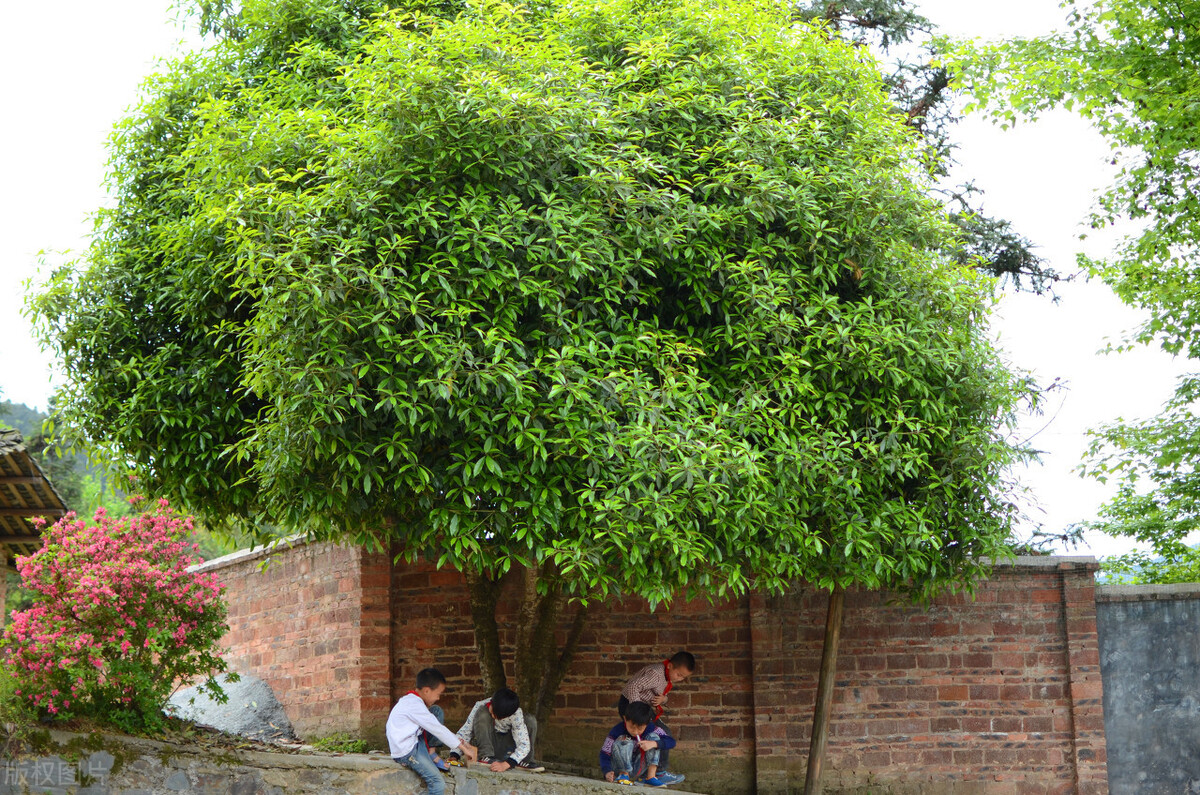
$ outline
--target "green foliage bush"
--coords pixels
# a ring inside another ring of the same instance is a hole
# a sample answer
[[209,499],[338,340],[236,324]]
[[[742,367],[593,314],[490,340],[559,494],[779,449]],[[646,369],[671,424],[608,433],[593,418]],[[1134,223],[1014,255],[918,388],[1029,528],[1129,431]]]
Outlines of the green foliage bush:
[[18,683],[6,666],[0,665],[0,758],[7,759],[15,755],[20,749],[23,741],[38,718],[19,692],[20,688]]

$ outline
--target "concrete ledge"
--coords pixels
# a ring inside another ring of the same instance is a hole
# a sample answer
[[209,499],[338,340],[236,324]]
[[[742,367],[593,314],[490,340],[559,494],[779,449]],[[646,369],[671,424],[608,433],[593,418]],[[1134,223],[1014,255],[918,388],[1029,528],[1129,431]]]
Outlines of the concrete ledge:
[[[178,793],[236,793],[240,795],[360,795],[367,792],[382,795],[423,795],[426,787],[414,773],[382,755],[358,754],[290,753],[188,746],[110,734],[81,734],[51,731],[50,745],[36,754],[0,760],[0,795],[37,791],[76,795],[95,795],[124,792],[146,795],[174,795]],[[519,772],[492,773],[481,766],[453,769],[447,784],[447,795],[595,795],[599,793],[629,792],[630,788],[592,779],[546,773],[534,774]]]
[[1053,555],[1035,556],[1017,556],[1013,559],[996,561],[994,565],[996,569],[1073,570],[1081,569],[1093,571],[1097,571],[1099,567],[1098,560],[1093,556],[1061,556]]
[[[206,572],[261,559],[268,559],[272,553],[287,551],[296,546],[301,546],[311,542],[306,534],[295,534],[274,541],[264,546],[238,550],[230,554],[188,567],[188,571],[199,572]],[[264,560],[264,565],[269,561]]]
[[1152,584],[1130,585],[1101,585],[1096,587],[1096,603],[1135,602],[1169,600],[1200,599],[1200,582],[1162,585]]

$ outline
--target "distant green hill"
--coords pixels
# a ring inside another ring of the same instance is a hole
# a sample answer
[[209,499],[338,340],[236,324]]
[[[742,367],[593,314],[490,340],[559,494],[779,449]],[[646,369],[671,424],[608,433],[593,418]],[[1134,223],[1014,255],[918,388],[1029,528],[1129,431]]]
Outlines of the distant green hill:
[[0,404],[0,428],[16,428],[27,441],[41,433],[42,423],[49,416],[22,403],[15,403],[4,399]]

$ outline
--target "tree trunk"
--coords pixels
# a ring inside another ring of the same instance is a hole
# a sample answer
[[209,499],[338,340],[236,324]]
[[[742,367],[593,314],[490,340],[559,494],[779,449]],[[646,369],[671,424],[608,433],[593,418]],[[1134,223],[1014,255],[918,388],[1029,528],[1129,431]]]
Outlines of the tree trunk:
[[507,685],[500,645],[499,630],[496,618],[496,609],[502,583],[477,572],[464,571],[470,598],[470,608],[483,684],[484,692],[490,694]]
[[561,579],[549,563],[537,569],[524,570],[523,599],[518,621],[515,663],[517,690],[524,709],[535,716],[540,723],[545,721],[553,704],[553,699],[568,669],[586,622],[586,608],[577,607],[562,648],[558,644],[558,629],[568,605],[568,599],[562,588]]
[[807,771],[803,793],[807,795],[820,795],[821,788],[820,782],[830,719],[836,670],[836,661],[843,615],[844,591],[840,586],[830,593],[822,659],[819,675]]
[[576,606],[562,646],[558,645],[560,623],[569,615],[569,601],[562,589],[560,577],[549,563],[537,568],[517,569],[501,580],[493,580],[474,572],[464,572],[470,594],[471,611],[485,694],[490,694],[508,685],[496,611],[502,585],[505,581],[516,580],[521,592],[521,603],[515,620],[514,677],[513,689],[519,694],[522,709],[544,723],[553,705],[554,697],[569,668],[586,624],[588,609],[582,606]]

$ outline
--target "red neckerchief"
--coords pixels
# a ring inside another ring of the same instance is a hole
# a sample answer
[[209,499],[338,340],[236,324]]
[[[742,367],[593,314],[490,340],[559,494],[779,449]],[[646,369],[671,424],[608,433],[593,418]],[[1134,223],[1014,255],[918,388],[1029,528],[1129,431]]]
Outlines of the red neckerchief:
[[[670,660],[664,660],[663,662],[666,685],[662,695],[664,697],[670,692],[673,687],[673,682],[670,677],[671,667]],[[655,720],[659,719],[663,713],[664,709],[661,703],[656,706]]]

